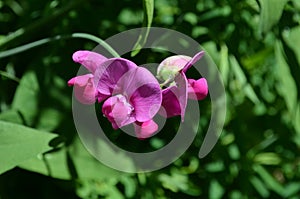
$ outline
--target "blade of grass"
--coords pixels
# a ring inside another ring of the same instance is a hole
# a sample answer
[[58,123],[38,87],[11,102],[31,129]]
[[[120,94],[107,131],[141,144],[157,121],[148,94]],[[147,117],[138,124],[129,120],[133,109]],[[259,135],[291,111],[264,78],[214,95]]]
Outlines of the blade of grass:
[[131,55],[133,57],[139,53],[141,49],[145,44],[147,40],[152,22],[153,18],[154,6],[154,1],[152,0],[143,0],[144,14],[143,27],[140,34],[137,41],[134,46],[132,50]]
[[85,33],[74,33],[70,35],[62,35],[64,36],[59,35],[51,38],[47,38],[43,39],[27,44],[8,50],[1,52],[0,53],[0,58],[2,58],[14,55],[31,49],[35,47],[37,47],[53,41],[61,40],[62,39],[66,39],[81,38],[90,40],[95,42],[102,46],[110,53],[115,57],[120,57],[120,55],[107,43],[103,40],[93,35]]

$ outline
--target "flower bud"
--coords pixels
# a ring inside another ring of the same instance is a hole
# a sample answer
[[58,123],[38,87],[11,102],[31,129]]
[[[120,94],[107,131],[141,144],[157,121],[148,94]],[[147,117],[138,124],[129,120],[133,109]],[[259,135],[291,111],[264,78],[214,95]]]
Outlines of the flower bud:
[[173,82],[176,76],[184,67],[192,58],[188,56],[180,55],[177,55],[169,57],[162,61],[158,67],[157,72],[157,78],[163,81]]

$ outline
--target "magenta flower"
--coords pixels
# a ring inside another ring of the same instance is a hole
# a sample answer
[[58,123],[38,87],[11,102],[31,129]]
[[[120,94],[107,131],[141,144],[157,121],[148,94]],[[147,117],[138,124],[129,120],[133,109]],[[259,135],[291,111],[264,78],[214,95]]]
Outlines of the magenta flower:
[[94,74],[97,69],[103,62],[107,60],[107,58],[97,53],[89,51],[78,51],[74,53],[72,57],[74,62],[80,63],[82,65],[90,72],[89,74],[78,76],[73,78],[68,81],[68,85],[70,86],[74,86],[74,94],[77,100],[84,104],[91,104],[95,103],[97,97],[96,84],[94,77]]
[[102,111],[105,117],[111,122],[114,130],[133,123],[135,128],[135,132],[138,138],[144,139],[152,135],[158,128],[157,124],[151,119],[156,115],[160,108],[162,100],[162,95],[159,83],[153,75],[146,69],[138,66],[129,60],[121,58],[114,58],[108,59],[99,54],[87,51],[79,51],[73,54],[73,60],[80,63],[86,67],[91,73],[86,75],[75,77],[69,80],[68,84],[74,86],[75,97],[81,102],[87,104],[95,103],[96,99],[100,102],[104,101],[102,108]]
[[197,80],[191,79],[187,79],[185,72],[194,64],[204,55],[204,51],[201,51],[192,58],[187,56],[181,55],[172,56],[167,58],[161,62],[157,70],[158,78],[164,81],[163,86],[169,84],[169,87],[165,88],[162,92],[163,96],[162,105],[163,109],[160,110],[160,114],[169,117],[180,115],[183,121],[188,98],[195,100],[202,100],[207,96],[208,92],[208,87],[207,82],[205,78],[201,78]]
[[102,67],[97,70],[95,74],[98,82],[97,90],[101,97],[98,98],[99,101],[105,100],[105,96],[109,97],[104,103],[102,109],[104,114],[112,124],[113,128],[117,129],[134,122],[140,123],[147,122],[144,126],[150,125],[154,122],[149,122],[155,116],[159,109],[162,101],[162,96],[159,84],[155,77],[146,69],[135,65],[134,63],[128,60],[120,58],[113,58],[103,62]]

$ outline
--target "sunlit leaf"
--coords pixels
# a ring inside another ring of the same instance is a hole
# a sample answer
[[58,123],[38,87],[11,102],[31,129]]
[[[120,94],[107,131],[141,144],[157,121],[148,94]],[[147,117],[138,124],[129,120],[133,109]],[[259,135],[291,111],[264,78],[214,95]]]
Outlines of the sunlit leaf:
[[24,124],[23,123],[22,119],[20,115],[17,111],[13,110],[10,109],[10,110],[5,111],[0,113],[0,120],[4,121],[9,122],[20,124]]
[[159,175],[159,179],[162,183],[163,187],[170,190],[174,192],[177,192],[181,190],[187,190],[188,188],[188,179],[186,175],[179,174],[174,172],[173,171],[171,175],[163,174]]
[[221,44],[220,57],[220,70],[223,80],[224,84],[227,85],[229,78],[229,64],[228,53],[228,49],[226,45],[224,43],[222,46]]
[[184,15],[184,20],[188,22],[192,25],[196,25],[198,20],[197,17],[197,15],[195,13],[189,12]]
[[300,32],[300,26],[297,26],[291,29],[286,30],[283,32],[283,36],[284,40],[287,44],[294,52],[297,58],[299,64],[300,66],[300,47],[299,49],[300,43],[300,36],[299,38]]
[[260,5],[261,9],[260,14],[260,26],[259,31],[260,29],[260,33],[267,33],[279,20],[282,14],[284,7],[288,0],[259,0]]
[[[277,62],[277,78],[279,82],[278,81],[277,87],[278,93],[282,96],[285,101],[288,110],[291,118],[299,117],[298,116],[298,112],[297,103],[298,105],[297,96],[297,87],[290,70],[289,66],[284,57],[282,47],[279,41],[277,41],[275,47],[275,54]],[[297,123],[300,123],[296,120],[292,120],[294,121],[294,125],[297,129],[299,124]]]
[[240,152],[238,146],[235,144],[233,144],[228,147],[228,152],[230,156],[233,160],[238,160],[240,157]]
[[144,12],[144,16],[143,23],[144,29],[143,27],[137,41],[134,46],[132,50],[131,55],[132,57],[138,54],[141,49],[144,45],[146,43],[147,39],[149,33],[153,18],[154,6],[154,0],[143,0]]
[[224,163],[221,161],[215,161],[217,162],[212,162],[206,165],[205,169],[209,172],[219,172],[224,170],[225,168]]
[[212,198],[217,199],[222,198],[223,195],[225,191],[224,189],[217,180],[212,180],[210,184],[209,190],[209,194],[210,198]]
[[124,185],[125,189],[125,192],[126,198],[132,198],[134,195],[136,191],[137,186],[133,178],[128,178],[128,176],[122,176],[120,180],[120,182]]
[[300,183],[298,182],[290,182],[285,188],[284,197],[288,198],[289,197],[294,196],[292,195],[297,195],[299,193],[300,189]]
[[70,169],[73,169],[68,166],[68,157],[74,166],[77,174],[80,179],[93,179],[102,180],[110,178],[117,178],[121,177],[119,172],[104,165],[93,157],[82,145],[78,139],[68,148],[64,148],[57,152],[48,153],[44,155],[44,160],[35,158],[27,161],[20,165],[19,166],[26,169],[56,178],[63,179],[70,179],[72,178]]
[[246,76],[241,68],[241,67],[238,62],[234,56],[230,56],[229,59],[232,70],[236,78],[238,85],[249,99],[254,103],[256,104],[260,102],[254,90],[251,85],[247,80]]
[[253,165],[253,168],[256,173],[257,171],[257,173],[268,187],[270,189],[282,196],[284,196],[284,187],[268,172],[263,166],[257,165]]
[[[70,148],[70,154],[73,160],[78,173],[78,176],[83,179],[98,179],[102,180],[106,178],[117,178],[121,177],[119,171],[115,170],[104,165],[99,161],[92,156],[81,143],[80,140],[76,140],[72,146]],[[120,163],[122,163],[121,160]]]
[[49,141],[53,139],[56,135],[41,131],[39,131],[17,124],[1,121],[0,122],[0,163],[1,161],[0,168],[0,174],[10,169],[27,160],[38,156],[38,155],[51,149],[52,148],[48,145]]
[[39,86],[37,78],[34,72],[30,71],[25,74],[24,74],[16,91],[12,104],[12,108],[15,110],[20,112],[24,118],[26,125],[30,125],[29,126],[33,125],[36,116],[38,111],[38,99],[40,87]]
[[270,165],[277,165],[281,162],[281,158],[275,153],[267,152],[263,153],[260,153],[256,155],[255,154],[254,161],[261,164]]
[[65,179],[71,179],[71,175],[68,169],[67,163],[66,152],[65,150],[58,150],[60,151],[48,153],[44,155],[42,156],[44,157],[35,157],[24,162],[18,165],[20,167],[24,169],[39,173],[44,175],[54,177],[52,178]]

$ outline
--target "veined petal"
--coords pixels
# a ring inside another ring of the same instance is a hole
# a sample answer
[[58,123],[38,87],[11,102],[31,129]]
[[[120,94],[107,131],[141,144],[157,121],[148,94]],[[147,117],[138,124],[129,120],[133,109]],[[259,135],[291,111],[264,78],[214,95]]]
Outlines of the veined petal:
[[208,92],[208,86],[207,82],[205,78],[200,78],[199,80],[189,79],[188,80],[188,95],[189,99],[197,100],[201,100],[205,98],[207,96]]
[[163,114],[163,111],[159,111],[163,116],[170,117],[178,115],[181,115],[182,121],[184,120],[185,111],[187,104],[188,93],[187,92],[187,81],[186,77],[184,73],[181,73],[175,77],[175,81],[176,85],[167,88],[162,91],[163,98],[162,103],[162,107],[165,109],[166,115]]
[[135,116],[136,120],[140,122],[144,122],[149,120],[153,118],[158,111],[161,105],[162,100],[162,96],[160,86],[158,82],[154,76],[146,69],[141,67],[137,67],[126,72],[119,81],[115,90],[113,94],[116,93],[116,94],[121,93],[129,98],[130,103],[134,108]]
[[68,85],[70,86],[74,86],[74,94],[77,100],[84,104],[91,104],[95,103],[96,99],[96,90],[94,82],[94,76],[91,74],[88,74],[84,75],[75,77],[68,81]]
[[97,89],[98,92],[103,95],[108,95],[106,96],[112,95],[121,77],[123,77],[125,73],[134,68],[138,68],[136,64],[126,59],[120,58],[111,58],[113,59],[109,59],[101,64],[101,67],[98,67],[95,73],[95,81],[98,82]]
[[202,58],[205,52],[203,51],[201,51],[195,55],[194,56],[191,60],[188,61],[188,63],[185,63],[187,64],[183,67],[182,72],[186,73],[187,70],[200,59]]
[[137,138],[141,139],[145,139],[150,137],[157,131],[158,127],[158,125],[152,120],[148,120],[150,121],[142,122],[136,122],[134,123],[134,127]]
[[94,73],[99,66],[105,61],[107,60],[107,58],[100,54],[95,52],[83,50],[84,51],[76,51],[73,55],[72,57],[74,62],[80,63],[81,64],[86,68],[92,73]]

